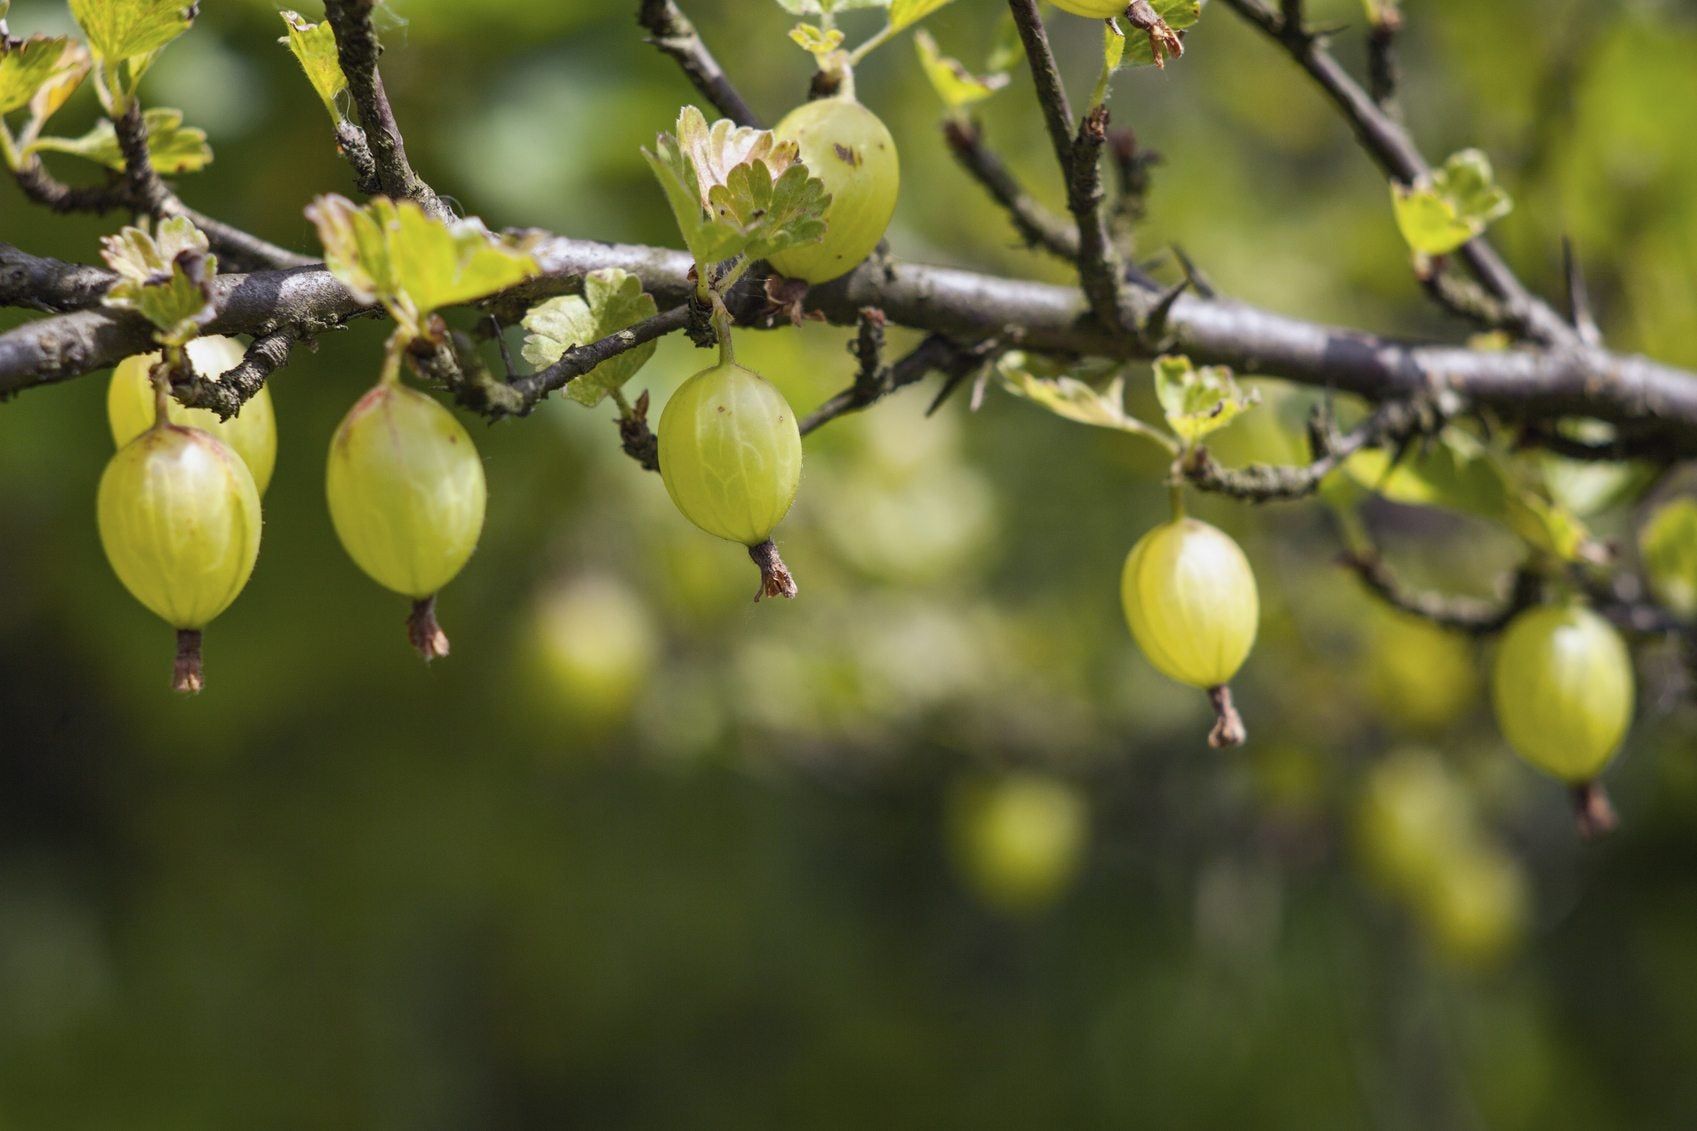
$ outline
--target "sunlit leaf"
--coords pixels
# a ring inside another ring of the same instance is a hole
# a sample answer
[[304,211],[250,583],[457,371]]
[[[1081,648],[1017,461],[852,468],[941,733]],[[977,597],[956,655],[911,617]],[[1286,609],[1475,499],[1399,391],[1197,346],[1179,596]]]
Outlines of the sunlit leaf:
[[415,336],[425,333],[424,319],[434,311],[480,299],[510,288],[535,276],[541,270],[532,253],[532,243],[493,235],[476,219],[443,221],[432,218],[416,202],[378,197],[362,208],[337,195],[320,196],[306,211],[315,225],[325,250],[326,265],[334,275],[363,301],[381,302],[404,329]]
[[[567,349],[595,342],[642,322],[658,313],[654,297],[643,292],[640,279],[617,268],[595,271],[586,276],[583,296],[560,296],[541,303],[525,314],[524,325],[528,332],[523,349],[524,358],[539,369],[556,363]],[[587,406],[593,406],[631,379],[652,357],[659,343],[649,342],[626,351],[573,379],[565,388],[566,395]]]
[[928,32],[921,30],[915,34],[915,45],[923,68],[934,90],[950,109],[958,109],[983,100],[1007,86],[1009,78],[1008,74],[992,74],[981,77],[971,74],[958,60],[942,55],[935,40]]
[[1002,356],[996,364],[996,371],[1008,391],[1068,420],[1093,426],[1117,430],[1141,436],[1171,450],[1173,442],[1158,430],[1127,413],[1124,407],[1124,377],[1117,375],[1101,389],[1074,376],[1058,361],[1013,350]]
[[[147,129],[151,161],[157,171],[167,176],[199,171],[212,162],[213,156],[203,129],[182,126],[183,112],[170,108],[152,108],[144,111],[144,123]],[[103,119],[86,134],[74,139],[43,137],[27,147],[30,152],[57,152],[81,157],[120,172],[125,168],[125,161],[112,122]]]
[[1448,254],[1482,233],[1490,223],[1513,210],[1510,196],[1496,184],[1490,161],[1481,150],[1471,149],[1454,154],[1444,166],[1410,187],[1392,184],[1393,203],[1398,226],[1413,251],[1429,256]]
[[890,5],[889,26],[897,32],[914,24],[954,1],[952,0],[894,0]]
[[336,100],[347,89],[347,81],[340,65],[334,33],[328,22],[310,23],[294,11],[286,10],[280,13],[287,27],[287,34],[283,40],[299,63],[333,121],[339,124],[345,118]]
[[841,30],[833,28],[827,31],[809,23],[801,23],[791,30],[790,35],[791,40],[814,57],[817,63],[823,68],[826,58],[842,46],[845,36]]
[[1230,370],[1224,367],[1196,367],[1188,357],[1168,355],[1157,359],[1154,364],[1156,392],[1170,428],[1188,446],[1231,423],[1242,413],[1259,402],[1253,391],[1246,394],[1237,384]]
[[37,35],[13,43],[0,36],[0,114],[6,114],[29,105],[40,89],[62,71],[66,64],[65,58],[69,41],[67,37],[48,37]]
[[106,63],[113,64],[147,55],[160,49],[189,29],[198,13],[199,4],[182,0],[68,0],[71,14],[83,31],[95,56]]

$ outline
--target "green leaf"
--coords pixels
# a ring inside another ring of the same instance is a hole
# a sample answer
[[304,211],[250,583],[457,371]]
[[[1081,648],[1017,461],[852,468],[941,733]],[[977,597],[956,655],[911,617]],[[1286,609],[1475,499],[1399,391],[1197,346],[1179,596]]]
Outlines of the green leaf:
[[809,23],[801,23],[791,30],[790,35],[791,40],[814,57],[819,66],[823,67],[828,56],[840,48],[845,38],[844,32],[834,28],[827,31]]
[[1393,183],[1391,191],[1397,223],[1407,243],[1417,254],[1432,256],[1448,254],[1484,232],[1490,223],[1512,211],[1512,199],[1496,184],[1489,158],[1480,150],[1468,149],[1451,156],[1442,168],[1419,180],[1412,188]]
[[280,13],[287,27],[287,34],[283,40],[299,63],[333,121],[339,125],[346,118],[336,102],[347,87],[346,78],[341,68],[334,33],[328,22],[310,23],[296,12],[286,9]]
[[784,249],[821,240],[825,231],[824,215],[830,201],[822,182],[812,176],[800,160],[796,143],[777,141],[770,132],[739,127],[725,119],[709,125],[700,111],[691,105],[680,112],[676,135],[660,135],[654,151],[642,151],[666,193],[686,244],[704,277],[710,265],[741,255],[764,258]]
[[800,16],[811,15],[820,16],[858,9],[887,8],[891,6],[891,0],[776,0],[780,7],[791,14]]
[[85,45],[73,41],[68,44],[61,58],[59,68],[50,79],[40,86],[30,101],[31,122],[25,133],[37,131],[69,100],[86,78],[92,66],[92,57]]
[[95,56],[103,62],[112,65],[145,56],[157,51],[189,29],[198,13],[199,4],[180,0],[68,0],[71,14],[83,31]]
[[37,35],[11,42],[0,36],[0,116],[28,106],[38,91],[59,73],[64,66],[69,42],[68,37],[50,37]]
[[[1154,30],[1143,32],[1134,27],[1128,30],[1123,65],[1136,67],[1153,65],[1164,66],[1169,50],[1165,48],[1157,51],[1155,44],[1160,35]],[[1152,7],[1173,33],[1182,33],[1199,22],[1202,7],[1201,0],[1152,0]]]
[[[158,172],[167,175],[176,175],[200,171],[214,160],[203,129],[182,126],[183,115],[180,110],[160,107],[144,111],[144,123],[147,129],[152,163]],[[44,137],[27,147],[26,152],[59,152],[90,160],[122,173],[125,162],[112,122],[103,119],[87,133],[76,139]]]
[[103,240],[102,256],[118,277],[103,302],[111,308],[138,312],[156,327],[156,339],[163,345],[181,346],[192,340],[214,315],[212,283],[216,273],[216,257],[210,253],[207,238],[188,220],[177,216],[160,222],[154,234],[145,227],[131,226]]
[[915,44],[923,69],[933,88],[945,104],[954,111],[985,99],[1007,86],[1010,77],[1004,73],[975,77],[958,60],[942,55],[934,38],[927,31],[921,30],[915,34]]
[[1125,57],[1127,39],[1115,20],[1104,21],[1103,65],[1096,85],[1092,93],[1090,105],[1094,108],[1105,102],[1109,94],[1112,77]]
[[[584,295],[555,297],[531,309],[523,319],[527,333],[522,356],[539,369],[556,363],[568,348],[589,344],[625,330],[657,314],[655,298],[643,292],[640,279],[617,268],[591,272],[585,279]],[[566,396],[593,408],[612,391],[622,387],[651,359],[659,343],[650,341],[618,355],[571,381],[565,388]]]
[[[1173,441],[1155,428],[1128,414],[1124,407],[1124,377],[1118,374],[1100,391],[1091,384],[1070,375],[1058,361],[1011,350],[996,362],[996,371],[1009,392],[1066,419],[1079,423],[1126,432],[1151,440],[1170,452],[1175,448]],[[1116,365],[1094,375],[1099,376],[1120,368]]]
[[1260,398],[1252,391],[1246,395],[1238,386],[1227,367],[1196,367],[1188,357],[1171,355],[1157,358],[1154,364],[1156,392],[1170,428],[1188,448],[1206,436],[1232,423],[1240,414],[1256,405]]
[[1652,591],[1669,610],[1687,620],[1697,616],[1697,500],[1681,497],[1662,506],[1641,531],[1639,541],[1645,571]]
[[1399,460],[1394,452],[1374,448],[1355,454],[1344,464],[1348,475],[1363,486],[1394,502],[1444,509],[1471,515],[1502,525],[1534,547],[1568,561],[1594,559],[1598,552],[1587,527],[1576,514],[1553,500],[1520,473],[1510,461],[1469,434],[1452,428],[1420,451],[1407,453]]
[[426,317],[439,309],[471,302],[516,286],[541,272],[533,254],[534,240],[518,241],[493,235],[477,219],[442,221],[430,217],[415,201],[378,197],[362,208],[337,195],[317,197],[306,213],[317,228],[330,272],[364,302],[381,302],[409,336],[426,336]]
[[914,24],[952,2],[954,0],[894,0],[890,5],[889,27],[894,31],[900,31]]

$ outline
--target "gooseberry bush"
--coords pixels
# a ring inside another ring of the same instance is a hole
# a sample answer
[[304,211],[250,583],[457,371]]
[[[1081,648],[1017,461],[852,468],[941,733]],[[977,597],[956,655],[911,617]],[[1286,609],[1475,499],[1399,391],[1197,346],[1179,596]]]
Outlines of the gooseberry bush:
[[[202,690],[202,631],[241,594],[259,555],[261,499],[274,476],[310,473],[277,461],[278,415],[268,384],[297,347],[357,318],[381,317],[390,330],[382,355],[345,361],[376,381],[348,410],[325,457],[325,496],[336,537],[361,572],[408,603],[407,639],[427,661],[448,655],[438,596],[473,561],[487,511],[485,459],[500,460],[500,431],[478,442],[444,401],[492,421],[527,416],[555,393],[588,412],[610,407],[621,447],[662,482],[682,521],[746,549],[761,574],[755,598],[796,598],[799,587],[777,546],[786,514],[809,503],[803,451],[813,431],[938,373],[941,401],[964,387],[975,409],[993,388],[1066,421],[1121,434],[1159,460],[1172,514],[1129,547],[1118,589],[1131,641],[1160,676],[1207,696],[1216,716],[1208,744],[1236,748],[1252,733],[1230,686],[1254,655],[1265,600],[1251,555],[1227,531],[1188,514],[1187,499],[1216,494],[1250,505],[1313,501],[1333,516],[1345,568],[1405,624],[1398,649],[1486,646],[1503,746],[1569,788],[1582,831],[1596,836],[1615,821],[1601,778],[1629,742],[1638,700],[1635,655],[1670,654],[1697,676],[1697,505],[1666,486],[1697,449],[1697,376],[1604,346],[1576,270],[1565,312],[1525,287],[1487,238],[1513,204],[1480,149],[1428,164],[1398,115],[1388,52],[1404,17],[1393,2],[1369,0],[1370,76],[1355,80],[1297,1],[1219,0],[1208,19],[1240,18],[1303,66],[1340,107],[1389,183],[1384,214],[1405,239],[1414,280],[1473,333],[1460,343],[1405,341],[1295,320],[1222,298],[1185,257],[1140,258],[1136,228],[1151,162],[1110,120],[1111,89],[1184,64],[1188,36],[1206,14],[1199,0],[966,0],[775,0],[771,44],[799,46],[795,102],[766,130],[674,0],[635,0],[632,12],[698,89],[657,137],[634,138],[675,221],[681,252],[486,228],[414,170],[377,72],[379,45],[368,0],[328,0],[322,23],[281,10],[277,30],[331,121],[325,140],[347,158],[353,186],[325,186],[300,204],[319,241],[309,254],[279,247],[188,206],[164,177],[194,174],[213,158],[189,111],[146,105],[147,77],[198,18],[183,0],[70,0],[80,36],[51,36],[8,27],[0,0],[0,156],[26,196],[53,210],[134,213],[102,247],[103,268],[66,264],[0,244],[0,303],[44,314],[0,336],[0,395],[108,369],[113,455],[96,500],[100,539],[120,583],[177,633],[173,686]],[[928,139],[894,136],[856,72],[867,56],[908,39],[942,107],[943,138],[964,172],[1002,207],[1021,238],[1077,275],[1067,285],[918,266],[901,258],[902,152]],[[1388,885],[1429,908],[1461,949],[1487,950],[1522,897],[1500,849],[1468,831],[1441,836],[1458,865],[1434,871],[1426,843],[1463,809],[1448,778],[1421,755],[1388,760],[1363,791],[1361,843]],[[963,792],[957,840],[974,881],[1008,907],[1030,905],[1070,874],[1088,820],[1064,784],[1026,778]],[[1524,552],[1493,603],[1409,590],[1386,562],[1361,515],[1380,501],[1465,515],[1508,532]],[[736,358],[737,334],[785,331],[809,319],[846,328],[857,366],[849,385],[810,414],[798,414],[777,386]],[[991,148],[973,108],[1008,88],[1015,70],[1028,69],[1066,200],[1065,215],[1046,209]],[[1268,389],[1316,389],[1306,427],[1279,420],[1281,462],[1229,460],[1230,437],[1269,419]],[[648,393],[627,391],[674,332],[714,357],[677,386],[651,429]],[[951,56],[921,24],[942,8],[995,26],[994,51],[976,69]],[[1044,20],[1096,22],[1101,67],[1063,75]],[[87,86],[104,117],[82,138],[53,134],[54,115]],[[1592,533],[1595,515],[1638,507],[1638,545],[1612,545]],[[103,182],[67,184],[58,169],[79,160],[105,172]],[[908,353],[884,356],[890,330],[921,332]],[[522,368],[509,357],[508,337],[523,329]]]

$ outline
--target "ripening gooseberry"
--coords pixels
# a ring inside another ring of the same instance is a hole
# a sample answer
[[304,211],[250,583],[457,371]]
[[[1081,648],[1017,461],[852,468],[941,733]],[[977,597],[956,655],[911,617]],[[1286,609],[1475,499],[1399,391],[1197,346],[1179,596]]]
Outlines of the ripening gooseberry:
[[660,470],[669,495],[682,514],[705,532],[746,546],[764,574],[761,595],[793,597],[796,590],[771,541],[771,534],[791,507],[799,487],[802,459],[801,438],[795,415],[780,391],[749,369],[727,361],[690,377],[671,397],[662,413],[658,437]]
[[1493,701],[1499,726],[1508,742],[1524,760],[1574,787],[1582,831],[1590,835],[1605,832],[1613,821],[1596,779],[1614,755],[1630,727],[1635,703],[1634,673],[1628,649],[1616,630],[1598,614],[1576,603],[1536,607],[1518,616],[1505,632],[1497,654],[1493,677]]
[[900,189],[899,159],[894,139],[879,117],[851,97],[839,96],[808,102],[789,113],[773,131],[779,139],[796,142],[808,170],[822,181],[832,200],[826,212],[827,229],[822,241],[785,250],[771,257],[771,266],[783,275],[817,285],[844,275],[864,260],[879,245],[894,213]]
[[1169,678],[1210,691],[1219,720],[1209,738],[1215,747],[1241,744],[1247,738],[1226,686],[1250,654],[1258,630],[1258,594],[1252,568],[1237,544],[1221,530],[1193,518],[1183,518],[1159,526],[1144,536],[1128,554],[1122,575],[1122,603],[1134,639],[1151,663]]
[[[261,497],[266,492],[275,466],[277,447],[275,412],[267,384],[227,422],[210,410],[187,408],[173,399],[168,404],[169,422],[204,430],[234,450],[248,466]],[[127,358],[115,367],[108,391],[107,406],[110,426],[117,446],[121,448],[154,424],[155,412],[154,392],[149,374],[162,355],[157,352]],[[241,363],[246,351],[237,340],[217,335],[193,339],[186,348],[197,374],[213,380]]]
[[429,396],[390,380],[371,389],[346,415],[331,442],[327,471],[327,497],[335,532],[356,564],[382,586],[415,600],[408,637],[427,660],[448,655],[448,640],[434,619],[435,594],[459,573],[476,548],[485,516],[486,484],[482,463],[470,436],[453,415]]
[[97,517],[101,542],[117,577],[135,598],[179,632],[173,688],[194,693],[203,687],[200,652],[201,630],[234,602],[252,573],[262,536],[260,500],[250,471],[237,454],[206,432],[176,425],[163,425],[147,430],[119,450],[108,463],[98,488]]

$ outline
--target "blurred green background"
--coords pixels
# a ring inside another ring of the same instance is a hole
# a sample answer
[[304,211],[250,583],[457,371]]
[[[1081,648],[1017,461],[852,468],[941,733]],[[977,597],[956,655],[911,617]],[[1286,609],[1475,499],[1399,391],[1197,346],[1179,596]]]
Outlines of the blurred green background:
[[[1071,426],[994,390],[975,416],[960,398],[926,420],[927,390],[911,391],[811,438],[802,496],[780,536],[802,598],[755,608],[744,554],[695,531],[617,447],[611,411],[555,402],[525,421],[473,429],[487,462],[492,508],[480,553],[441,601],[454,657],[427,669],[405,647],[403,602],[361,576],[336,544],[322,500],[322,457],[338,418],[375,377],[383,328],[366,322],[302,351],[274,383],[282,450],[254,581],[207,635],[208,692],[187,702],[167,692],[170,632],[126,596],[104,562],[92,522],[95,482],[110,452],[101,375],[0,406],[0,1129],[79,1128],[1675,1128],[1697,1125],[1697,719],[1669,690],[1666,656],[1643,653],[1640,721],[1611,779],[1625,828],[1601,848],[1575,845],[1560,789],[1515,763],[1489,724],[1479,651],[1380,613],[1331,562],[1338,545],[1322,507],[1193,506],[1242,540],[1262,580],[1264,634],[1238,689],[1253,740],[1243,753],[1207,751],[1205,697],[1167,684],[1134,652],[1117,607],[1121,558],[1167,506],[1160,465],[1133,440]],[[1498,238],[1532,284],[1556,294],[1561,234],[1577,241],[1613,344],[1697,366],[1697,14],[1681,0],[1407,0],[1407,111],[1430,156],[1481,144],[1518,202]],[[1297,314],[1390,331],[1459,335],[1417,293],[1380,178],[1296,69],[1216,5],[1193,33],[1183,65],[1120,77],[1114,114],[1163,156],[1140,238],[1151,257],[1179,242],[1225,292]],[[615,0],[387,0],[384,72],[418,168],[469,214],[599,239],[677,243],[639,150],[695,95]],[[309,197],[352,187],[268,2],[214,0],[142,88],[210,133],[217,163],[179,186],[188,202],[307,252]],[[903,39],[868,61],[859,88],[903,145],[906,191],[889,239],[901,257],[1056,277],[955,168],[938,142],[939,106]],[[804,91],[810,62],[784,38],[792,20],[766,0],[692,0],[686,5],[754,105],[773,120]],[[1367,517],[1405,575],[1418,583],[1485,594],[1517,554],[1507,537],[1461,520],[1379,505]],[[803,412],[850,380],[845,330],[812,327],[738,341]],[[983,108],[989,139],[1058,208],[1060,195],[1025,76]],[[27,203],[0,184],[0,241],[88,261],[119,219],[55,218]],[[1221,447],[1233,459],[1293,454],[1307,397],[1266,385],[1269,405]],[[960,0],[929,22],[945,51],[978,66],[1003,12],[993,0]],[[1054,16],[1064,68],[1081,92],[1097,66],[1092,25]],[[662,398],[702,361],[672,339],[635,384]],[[1351,25],[1338,49],[1360,63],[1360,4],[1314,0],[1315,20]],[[14,33],[65,28],[62,4],[16,0]],[[1634,511],[1593,520],[1629,544]],[[93,119],[85,92],[57,130]],[[846,17],[853,41],[878,20]]]

